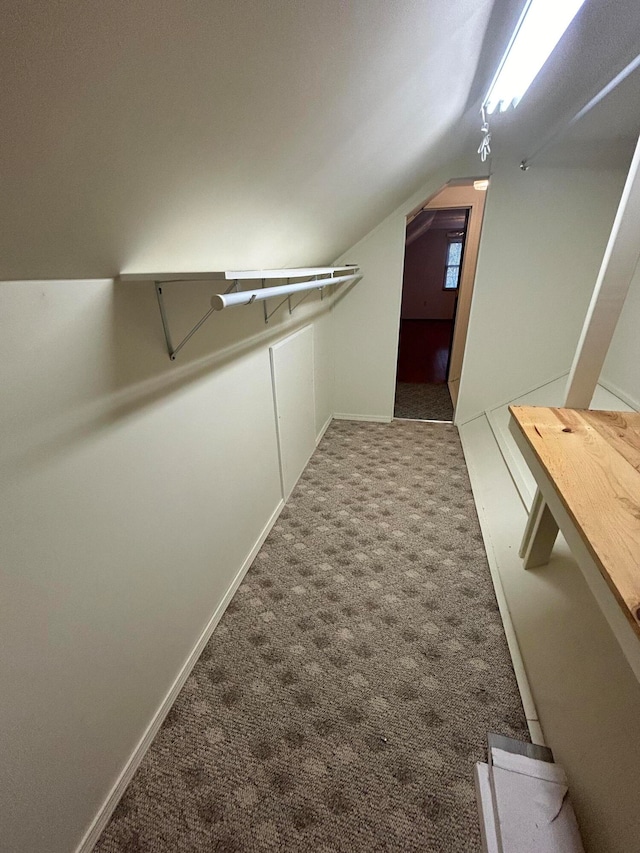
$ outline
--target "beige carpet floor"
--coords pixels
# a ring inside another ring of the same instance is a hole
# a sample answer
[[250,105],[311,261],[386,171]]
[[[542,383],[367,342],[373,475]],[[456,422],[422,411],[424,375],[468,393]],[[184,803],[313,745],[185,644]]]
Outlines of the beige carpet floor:
[[199,851],[254,851],[475,853],[480,847],[472,774],[474,762],[484,758],[488,730],[528,740],[526,724],[493,591],[459,439],[454,426],[396,422],[386,425],[334,421],[310,462],[292,496],[193,671],[97,845],[99,853]]
[[397,383],[394,410],[394,416],[398,418],[452,421],[454,412],[453,405],[446,383],[435,384],[431,383]]

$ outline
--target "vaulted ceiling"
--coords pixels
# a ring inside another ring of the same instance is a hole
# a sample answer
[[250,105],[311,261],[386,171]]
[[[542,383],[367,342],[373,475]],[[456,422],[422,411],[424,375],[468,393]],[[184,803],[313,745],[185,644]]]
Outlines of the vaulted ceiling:
[[428,232],[437,230],[456,231],[464,231],[467,219],[467,209],[460,209],[422,210],[408,222],[406,232],[406,242],[407,246],[424,236]]
[[[185,270],[290,266],[329,262],[371,229],[439,167],[463,152],[473,153],[478,143],[478,107],[524,2],[514,0],[226,0],[4,0],[0,48],[0,90],[2,189],[0,195],[0,278],[110,276],[121,270]],[[494,121],[495,146],[528,155],[537,139],[580,105],[639,48],[640,12],[636,0],[589,0],[564,43],[514,115]],[[588,130],[586,147],[624,158],[639,121],[614,108],[620,127],[608,116]],[[625,99],[635,97],[637,86],[633,80]]]

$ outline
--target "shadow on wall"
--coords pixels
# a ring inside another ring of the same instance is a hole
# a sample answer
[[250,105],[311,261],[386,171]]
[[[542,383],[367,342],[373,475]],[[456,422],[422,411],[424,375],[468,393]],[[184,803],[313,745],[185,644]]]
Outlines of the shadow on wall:
[[[29,335],[34,342],[33,359],[14,366],[31,390],[30,394],[47,412],[47,423],[35,422],[22,395],[10,415],[12,433],[20,435],[19,446],[5,447],[1,462],[5,475],[35,469],[91,439],[106,428],[113,429],[118,422],[141,414],[144,410],[206,378],[302,326],[329,309],[335,298],[312,295],[290,317],[285,304],[265,326],[262,307],[258,304],[215,313],[172,362],[168,356],[153,283],[130,283],[108,280],[52,282],[17,282],[3,285],[4,290],[15,287],[21,306],[9,332],[17,335],[20,324],[31,322]],[[166,304],[174,340],[180,340],[208,309],[210,297],[217,287],[204,281],[165,285]],[[63,381],[66,374],[74,379],[69,384]],[[7,376],[14,373],[9,364]]]

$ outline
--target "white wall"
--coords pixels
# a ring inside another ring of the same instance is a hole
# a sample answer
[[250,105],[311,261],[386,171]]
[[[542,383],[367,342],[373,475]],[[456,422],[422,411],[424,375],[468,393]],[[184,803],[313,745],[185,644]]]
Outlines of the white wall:
[[371,417],[375,419],[388,420],[392,419],[400,312],[404,247],[404,217],[390,217],[375,231],[346,254],[356,259],[363,274],[363,280],[343,295],[334,308],[335,373],[335,412],[339,416]]
[[[332,375],[329,302],[310,297],[290,321],[285,311],[264,328],[261,305],[235,309],[214,316],[172,364],[167,356],[152,284],[115,284],[110,280],[0,283],[0,370],[4,393],[0,416],[1,492],[0,535],[3,545],[0,585],[0,756],[0,847],[13,853],[68,853],[76,848],[225,594],[282,502],[268,345],[304,323],[313,322],[318,430],[332,413]],[[208,284],[168,285],[168,308],[179,338],[207,308]]]
[[497,164],[489,187],[456,419],[463,423],[481,412],[555,378],[570,367],[623,186],[625,173],[535,166],[524,174],[512,161]]
[[[406,213],[451,178],[474,172],[463,162],[446,168],[343,257],[361,264],[366,277],[335,303],[333,328],[326,304],[311,296],[289,321],[285,310],[264,327],[260,305],[216,314],[173,363],[167,358],[152,284],[115,284],[110,280],[0,283],[0,369],[4,398],[0,412],[1,536],[4,545],[0,603],[0,755],[0,817],[3,846],[15,853],[67,853],[75,848],[146,729],[207,624],[279,506],[281,497],[268,345],[309,321],[314,325],[316,428],[319,432],[333,412],[384,419],[392,416]],[[487,206],[495,205],[484,262],[481,249],[478,310],[472,311],[473,369],[468,378],[469,409],[495,401],[501,389],[488,388],[486,369],[520,354],[526,356],[516,371],[508,370],[509,382],[522,382],[564,360],[566,343],[543,328],[577,333],[588,297],[587,273],[594,277],[623,179],[622,174],[533,170],[526,175],[499,172]],[[210,285],[194,283],[166,286],[167,305],[178,341],[207,308]],[[524,223],[535,236],[532,246],[506,246],[512,272],[504,271],[504,234],[521,236]],[[513,327],[506,342],[495,331],[507,303]],[[619,327],[621,354],[635,344],[632,325]],[[615,344],[607,368],[617,377],[627,355],[616,361]],[[536,341],[528,340],[530,315],[539,320]],[[530,178],[528,196],[516,191],[519,181]],[[555,264],[548,261],[549,239],[554,249]],[[515,294],[533,306],[528,315]],[[620,379],[631,389],[632,375]]]
[[284,500],[288,500],[302,472],[315,449],[317,433],[315,419],[313,328],[310,324],[270,346],[270,357],[282,484]]
[[624,305],[622,314],[618,322],[608,355],[604,365],[600,381],[636,409],[640,409],[640,266],[636,272]]
[[200,2],[188,15],[181,0],[102,1],[90,4],[30,0],[28,15],[23,0],[2,2],[0,115],[9,132],[0,135],[3,181],[0,196],[0,278],[69,278],[110,276],[119,271],[274,268],[321,264],[372,229],[451,148],[462,145],[465,133],[459,126],[481,58],[484,65],[497,59],[514,0],[460,0],[456,3],[323,0],[257,0]]
[[[534,166],[524,174],[515,161],[495,162],[487,199],[456,418],[459,423],[568,371],[626,176],[623,172]],[[391,417],[393,409],[405,217],[416,204],[430,196],[449,179],[473,174],[474,160],[449,165],[370,234],[341,257],[359,261],[365,274],[361,286],[335,307],[335,357],[341,368],[336,375],[336,411],[352,412],[364,417]]]
[[357,261],[363,273],[363,280],[336,303],[334,314],[335,411],[337,416],[344,415],[367,419],[391,420],[393,413],[405,242],[406,217],[414,208],[435,194],[452,178],[478,174],[477,158],[467,157],[435,172],[430,179],[376,228],[339,258],[337,262]]

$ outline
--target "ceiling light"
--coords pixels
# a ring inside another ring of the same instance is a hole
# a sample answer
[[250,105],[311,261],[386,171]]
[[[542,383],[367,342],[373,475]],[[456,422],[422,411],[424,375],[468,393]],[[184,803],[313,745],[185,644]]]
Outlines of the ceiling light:
[[501,113],[518,104],[581,7],[585,0],[528,0],[509,45],[483,103],[483,109],[490,115],[498,108]]
[[482,179],[478,180],[474,180],[473,185],[474,189],[480,191],[487,191],[489,184],[489,179]]

